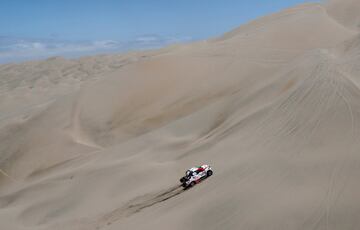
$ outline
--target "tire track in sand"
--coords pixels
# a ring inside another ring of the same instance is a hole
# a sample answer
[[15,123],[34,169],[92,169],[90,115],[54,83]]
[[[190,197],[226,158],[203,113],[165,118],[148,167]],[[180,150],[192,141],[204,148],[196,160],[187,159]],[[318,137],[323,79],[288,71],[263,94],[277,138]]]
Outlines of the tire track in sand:
[[130,201],[125,205],[110,212],[102,216],[98,222],[96,229],[101,229],[105,225],[110,225],[115,222],[123,218],[128,217],[141,211],[146,208],[150,207],[165,201],[178,195],[185,191],[181,185],[177,185],[157,193],[152,193],[137,197]]

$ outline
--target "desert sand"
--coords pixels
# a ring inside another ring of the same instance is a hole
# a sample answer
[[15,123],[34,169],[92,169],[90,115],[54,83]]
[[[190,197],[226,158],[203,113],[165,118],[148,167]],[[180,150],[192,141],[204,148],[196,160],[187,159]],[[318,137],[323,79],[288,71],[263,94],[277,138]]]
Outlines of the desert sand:
[[[200,229],[293,230],[297,229],[356,230],[360,229],[360,15],[360,0],[334,0],[329,2],[304,4],[255,20],[217,38],[188,44],[176,45],[157,50],[115,55],[103,55],[70,60],[59,57],[17,64],[0,65],[0,230],[85,230],[154,229],[191,230]],[[212,177],[186,191],[179,188],[179,179],[187,168],[204,163],[210,164],[215,171]]]

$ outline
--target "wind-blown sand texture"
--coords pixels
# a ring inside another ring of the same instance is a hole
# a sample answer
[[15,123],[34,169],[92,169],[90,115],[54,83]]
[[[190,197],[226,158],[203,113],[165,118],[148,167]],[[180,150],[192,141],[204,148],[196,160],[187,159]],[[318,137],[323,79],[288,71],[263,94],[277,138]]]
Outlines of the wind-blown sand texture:
[[[0,230],[66,230],[170,229],[174,230],[217,229],[277,230],[310,229],[358,230],[360,226],[360,46],[360,2],[356,0],[337,0],[322,4],[304,4],[248,23],[218,38],[184,45],[176,45],[158,50],[117,55],[94,56],[73,60],[59,58],[0,66]],[[214,176],[185,192],[179,186],[178,180],[187,168],[202,163],[210,164],[214,169]]]

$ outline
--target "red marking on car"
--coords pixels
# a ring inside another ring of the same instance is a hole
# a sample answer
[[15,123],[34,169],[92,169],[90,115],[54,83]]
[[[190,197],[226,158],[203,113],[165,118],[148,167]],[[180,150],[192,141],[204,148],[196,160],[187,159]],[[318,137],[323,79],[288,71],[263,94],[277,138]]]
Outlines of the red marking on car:
[[203,171],[205,171],[205,169],[201,167],[197,169],[196,172],[199,173]]

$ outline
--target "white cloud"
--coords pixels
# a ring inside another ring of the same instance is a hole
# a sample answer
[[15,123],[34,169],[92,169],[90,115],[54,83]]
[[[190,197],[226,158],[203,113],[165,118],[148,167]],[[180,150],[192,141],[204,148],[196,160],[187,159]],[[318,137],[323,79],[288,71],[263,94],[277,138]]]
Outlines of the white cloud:
[[160,38],[156,36],[151,36],[152,35],[148,36],[141,36],[136,38],[135,41],[138,42],[155,42],[161,40]]
[[82,41],[67,41],[52,39],[30,39],[26,38],[0,37],[0,63],[4,63],[47,58],[53,56],[76,57],[101,53],[122,52],[130,50],[157,48],[174,43],[191,41],[191,37],[163,37],[156,35],[143,35],[137,37],[130,41],[123,42],[112,40]]

